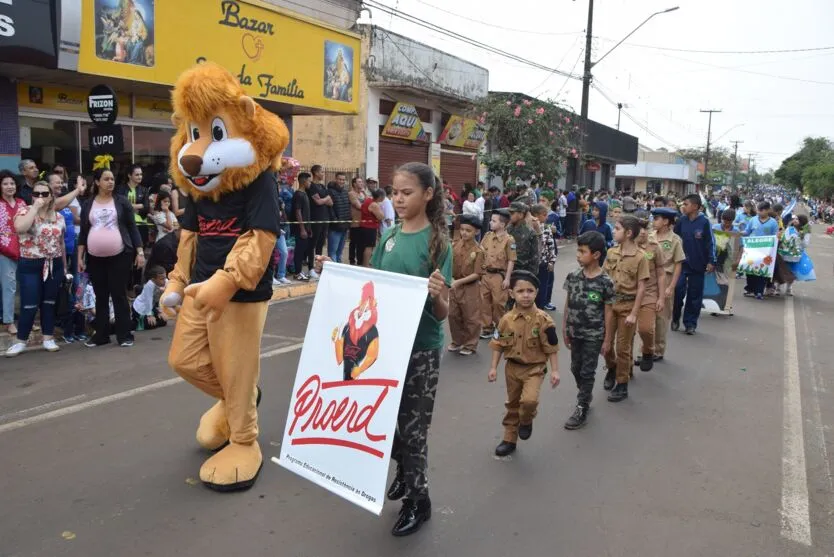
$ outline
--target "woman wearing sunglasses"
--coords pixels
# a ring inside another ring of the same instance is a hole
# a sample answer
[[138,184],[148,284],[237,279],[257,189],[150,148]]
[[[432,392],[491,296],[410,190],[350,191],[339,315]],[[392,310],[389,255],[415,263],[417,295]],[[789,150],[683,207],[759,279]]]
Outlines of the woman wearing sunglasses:
[[65,220],[55,209],[55,199],[47,182],[39,181],[34,184],[32,194],[33,205],[19,207],[14,220],[14,226],[19,236],[20,254],[18,269],[21,308],[16,342],[6,351],[6,356],[16,356],[25,350],[29,335],[33,327],[36,314],[39,308],[44,349],[51,352],[60,350],[53,337],[55,321],[55,307],[59,286],[64,277],[65,261],[65,252],[63,235],[66,227]]

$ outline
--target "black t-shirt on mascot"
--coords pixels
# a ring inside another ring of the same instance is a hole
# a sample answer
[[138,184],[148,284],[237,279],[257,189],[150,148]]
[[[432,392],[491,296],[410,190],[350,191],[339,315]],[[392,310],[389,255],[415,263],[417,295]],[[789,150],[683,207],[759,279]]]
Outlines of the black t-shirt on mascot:
[[[224,267],[226,257],[239,237],[249,230],[258,229],[279,234],[279,199],[276,179],[273,172],[267,171],[258,176],[248,187],[224,194],[217,203],[209,199],[189,200],[182,221],[182,228],[198,233],[195,263],[190,283],[202,282],[212,277],[216,271]],[[271,300],[273,268],[272,259],[254,291],[238,290],[231,301],[247,303]]]

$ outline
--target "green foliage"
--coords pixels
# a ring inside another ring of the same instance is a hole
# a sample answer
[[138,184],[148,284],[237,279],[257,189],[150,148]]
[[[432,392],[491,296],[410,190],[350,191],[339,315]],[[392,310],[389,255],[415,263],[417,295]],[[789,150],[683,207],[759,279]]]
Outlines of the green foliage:
[[[733,168],[733,155],[728,148],[720,147],[710,147],[709,168],[711,179],[713,172],[720,173],[731,172]],[[691,147],[677,151],[679,155],[687,159],[691,159],[700,162],[704,162],[706,155],[705,148],[699,147]],[[739,156],[739,169],[741,166]]]
[[579,122],[574,120],[574,116],[561,106],[550,101],[544,102],[521,95],[505,95],[490,94],[475,109],[472,114],[488,126],[487,140],[491,151],[481,155],[481,161],[492,175],[500,176],[505,184],[517,178],[524,180],[537,176],[544,181],[556,181],[564,171],[563,166],[568,157],[576,156],[579,145]]
[[[783,185],[803,190],[805,186],[805,172],[810,168],[825,163],[834,163],[834,150],[830,141],[823,137],[814,138],[808,137],[803,140],[803,147],[791,156],[784,160],[781,166],[774,174],[775,179]],[[808,177],[815,182],[815,187],[819,187],[820,174],[816,170],[813,174],[814,178]]]
[[804,193],[809,196],[819,198],[829,198],[834,196],[834,162],[823,162],[812,166],[807,167],[803,172],[802,177],[802,184]]

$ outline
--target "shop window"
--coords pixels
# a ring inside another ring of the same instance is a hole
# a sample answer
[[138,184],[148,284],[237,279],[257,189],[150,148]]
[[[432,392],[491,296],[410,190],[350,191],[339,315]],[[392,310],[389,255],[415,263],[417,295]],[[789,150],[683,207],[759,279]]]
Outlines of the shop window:
[[78,170],[78,122],[63,120],[21,116],[20,120],[21,140],[21,158],[34,160],[42,171],[49,170],[57,164],[61,164],[71,172]]
[[133,131],[133,139],[134,143],[133,152],[134,163],[143,166],[144,182],[146,186],[152,186],[154,177],[159,173],[168,171],[171,138],[175,130],[171,129],[134,126]]
[[[131,126],[123,124],[122,128],[124,144],[124,148],[122,152],[114,155],[110,167],[116,178],[117,185],[121,184],[126,182],[126,174],[130,165],[132,164],[132,156],[133,148],[132,141]],[[89,138],[89,130],[93,125],[89,123],[81,123],[81,154],[83,174],[92,174],[92,169],[94,162],[93,158],[90,153]]]

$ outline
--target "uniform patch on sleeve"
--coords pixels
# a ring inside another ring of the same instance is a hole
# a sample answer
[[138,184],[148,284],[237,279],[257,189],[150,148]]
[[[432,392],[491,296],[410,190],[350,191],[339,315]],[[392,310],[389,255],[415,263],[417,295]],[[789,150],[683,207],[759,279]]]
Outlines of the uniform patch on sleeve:
[[516,245],[515,243],[511,243],[510,245],[510,249],[512,250],[516,250]]
[[547,337],[548,343],[552,346],[558,346],[558,339],[556,331],[555,326],[550,326],[544,331]]

